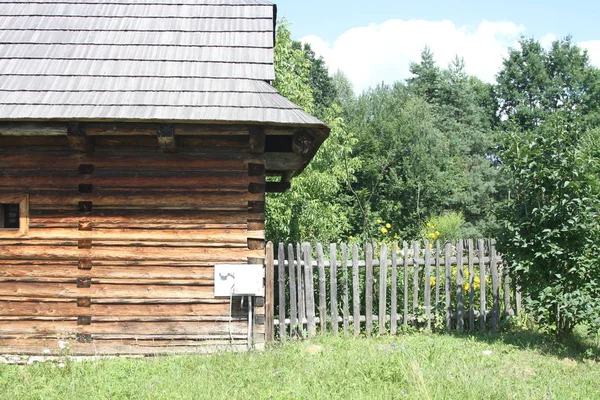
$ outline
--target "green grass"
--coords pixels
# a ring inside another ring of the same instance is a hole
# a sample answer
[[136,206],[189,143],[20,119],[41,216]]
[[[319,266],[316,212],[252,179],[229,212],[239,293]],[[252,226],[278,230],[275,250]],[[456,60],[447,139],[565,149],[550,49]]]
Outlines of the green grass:
[[[415,333],[396,336],[365,339],[322,337],[309,342],[296,342],[264,351],[241,354],[230,353],[206,356],[159,357],[142,359],[118,359],[90,362],[67,362],[63,369],[53,362],[26,366],[0,365],[0,397],[7,399],[259,399],[267,398],[296,399],[331,398],[364,399],[600,399],[600,363],[583,357],[584,346],[574,340],[560,345],[533,333],[463,337]],[[486,350],[492,351],[492,355],[483,355]]]

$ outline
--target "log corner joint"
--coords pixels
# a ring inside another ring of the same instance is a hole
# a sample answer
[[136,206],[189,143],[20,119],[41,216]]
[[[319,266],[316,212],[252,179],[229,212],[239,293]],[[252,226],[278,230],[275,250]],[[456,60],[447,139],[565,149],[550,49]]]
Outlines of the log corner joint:
[[69,145],[73,150],[81,152],[89,153],[94,151],[94,143],[93,138],[86,135],[85,129],[80,123],[76,122],[68,123],[67,130],[67,137]]

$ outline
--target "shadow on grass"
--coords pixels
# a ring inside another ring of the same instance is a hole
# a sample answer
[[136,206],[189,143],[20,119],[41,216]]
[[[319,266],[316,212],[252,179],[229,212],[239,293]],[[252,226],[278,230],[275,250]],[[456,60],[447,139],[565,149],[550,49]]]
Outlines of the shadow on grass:
[[[550,355],[562,358],[585,359],[600,361],[600,347],[597,339],[592,338],[586,334],[585,329],[581,328],[576,330],[569,336],[555,337],[539,332],[531,330],[507,330],[496,333],[474,333],[471,337],[479,341],[489,343],[501,343],[513,346],[517,348],[534,350],[545,355]],[[458,338],[464,338],[465,334],[452,334]]]

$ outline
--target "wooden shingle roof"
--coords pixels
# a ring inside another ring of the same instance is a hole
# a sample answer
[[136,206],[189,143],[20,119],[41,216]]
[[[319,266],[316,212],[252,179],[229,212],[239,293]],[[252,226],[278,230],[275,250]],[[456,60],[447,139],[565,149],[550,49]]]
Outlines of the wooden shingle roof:
[[323,123],[281,96],[269,83],[275,79],[273,59],[275,7],[272,3],[260,0],[111,0],[102,3],[95,0],[0,0],[0,120],[152,121],[257,123],[323,127]]

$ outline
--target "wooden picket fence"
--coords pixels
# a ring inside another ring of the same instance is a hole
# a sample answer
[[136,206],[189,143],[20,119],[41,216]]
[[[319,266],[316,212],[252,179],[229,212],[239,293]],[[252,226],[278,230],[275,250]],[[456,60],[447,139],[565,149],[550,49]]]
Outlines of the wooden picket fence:
[[426,329],[465,332],[497,330],[503,318],[520,313],[521,301],[519,290],[511,284],[510,270],[496,251],[494,240],[461,239],[456,242],[443,244],[418,241],[388,244],[368,244],[364,246],[340,244],[330,244],[327,258],[322,244],[279,244],[277,250],[271,241],[266,246],[266,273],[265,326],[267,340],[285,340],[290,337],[308,337],[329,331],[335,334],[396,334],[400,326],[413,326]]

